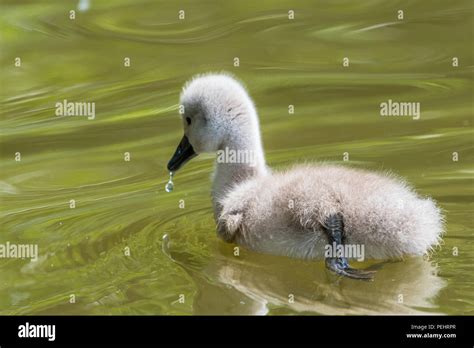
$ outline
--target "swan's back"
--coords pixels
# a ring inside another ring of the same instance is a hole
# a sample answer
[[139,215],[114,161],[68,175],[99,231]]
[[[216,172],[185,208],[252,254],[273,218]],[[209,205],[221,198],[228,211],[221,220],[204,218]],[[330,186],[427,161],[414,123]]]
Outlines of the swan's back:
[[[406,183],[392,175],[386,174],[378,174],[348,167],[325,165],[299,165],[288,170],[252,179],[236,187],[223,202],[225,212],[230,208],[245,211],[242,226],[244,233],[243,244],[258,244],[258,250],[273,252],[265,249],[278,248],[280,254],[291,254],[308,258],[321,258],[327,241],[321,228],[329,216],[338,213],[342,214],[345,228],[346,243],[364,245],[366,258],[399,258],[406,254],[422,255],[439,243],[443,223],[440,211],[431,199],[418,196]],[[272,239],[264,242],[267,236]]]

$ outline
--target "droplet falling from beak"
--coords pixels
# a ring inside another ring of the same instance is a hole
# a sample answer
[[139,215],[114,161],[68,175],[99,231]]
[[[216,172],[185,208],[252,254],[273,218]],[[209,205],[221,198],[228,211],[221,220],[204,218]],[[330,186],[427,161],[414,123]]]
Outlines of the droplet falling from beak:
[[166,192],[168,192],[168,193],[173,191],[174,187],[173,181],[172,181],[174,173],[171,170],[170,175],[170,177],[168,182],[165,187]]

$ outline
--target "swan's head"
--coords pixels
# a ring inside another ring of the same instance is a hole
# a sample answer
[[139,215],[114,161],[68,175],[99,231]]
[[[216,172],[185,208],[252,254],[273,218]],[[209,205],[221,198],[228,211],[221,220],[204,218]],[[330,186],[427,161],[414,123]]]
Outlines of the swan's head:
[[180,97],[181,112],[184,135],[175,152],[168,164],[168,170],[173,172],[177,170],[190,159],[201,153],[218,151],[231,143],[233,144],[244,141],[250,137],[254,130],[258,131],[258,122],[253,104],[245,89],[237,80],[226,74],[209,74],[198,76],[187,82],[184,87]]

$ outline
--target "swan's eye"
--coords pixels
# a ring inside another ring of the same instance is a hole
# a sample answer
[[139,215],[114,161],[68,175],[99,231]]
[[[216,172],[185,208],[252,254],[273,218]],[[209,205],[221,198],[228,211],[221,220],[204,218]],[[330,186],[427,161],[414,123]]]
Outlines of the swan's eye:
[[188,125],[191,125],[191,118],[190,117],[186,117],[186,121]]

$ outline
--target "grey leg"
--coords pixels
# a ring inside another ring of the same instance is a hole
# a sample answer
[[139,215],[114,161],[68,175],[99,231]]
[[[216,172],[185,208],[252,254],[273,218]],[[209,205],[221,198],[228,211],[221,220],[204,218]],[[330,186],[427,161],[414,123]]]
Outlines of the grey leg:
[[[367,271],[354,269],[350,267],[346,257],[332,257],[325,259],[326,268],[338,274],[354,279],[369,280],[373,280],[374,271]],[[341,214],[334,214],[327,219],[326,224],[325,231],[328,237],[329,244],[344,245],[344,229],[343,218]]]

